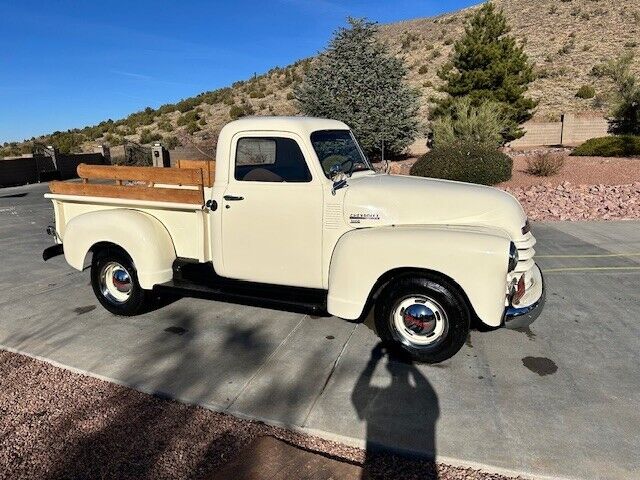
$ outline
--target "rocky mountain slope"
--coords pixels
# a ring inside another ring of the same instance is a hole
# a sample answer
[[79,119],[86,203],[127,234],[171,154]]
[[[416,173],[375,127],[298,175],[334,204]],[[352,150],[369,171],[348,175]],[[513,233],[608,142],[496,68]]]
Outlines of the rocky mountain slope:
[[[557,119],[565,112],[589,112],[606,113],[609,107],[611,86],[606,79],[594,74],[593,67],[628,50],[637,51],[634,68],[640,72],[640,1],[585,0],[494,0],[504,10],[512,28],[512,33],[525,43],[527,52],[536,65],[538,77],[530,89],[530,95],[540,101],[535,117],[542,120]],[[309,58],[284,68],[275,68],[263,75],[235,83],[229,87],[183,100],[177,103],[135,113],[125,119],[41,138],[36,141],[56,144],[63,150],[89,150],[101,143],[116,145],[126,141],[149,142],[163,140],[171,145],[192,143],[210,144],[215,142],[216,133],[225,122],[243,115],[298,114],[292,90],[303,77],[313,60]],[[404,59],[409,71],[408,81],[421,92],[421,115],[425,123],[428,119],[429,101],[439,94],[437,71],[447,59],[453,47],[453,42],[463,33],[465,21],[477,6],[432,18],[422,18],[381,26],[380,35],[395,53]],[[24,152],[30,149],[29,143],[14,143],[0,149],[0,156]],[[596,90],[593,98],[579,98],[575,95],[582,86],[591,86]]]

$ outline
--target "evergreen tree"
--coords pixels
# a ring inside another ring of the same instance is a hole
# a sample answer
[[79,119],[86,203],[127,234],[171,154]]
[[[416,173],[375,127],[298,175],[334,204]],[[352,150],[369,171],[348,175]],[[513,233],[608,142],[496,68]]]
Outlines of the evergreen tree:
[[408,88],[405,82],[406,70],[401,60],[391,55],[386,46],[376,38],[377,26],[363,19],[348,18],[349,27],[338,29],[326,50],[311,67],[304,81],[296,90],[295,94],[302,112],[307,115],[341,120],[350,126],[367,155],[379,156],[383,140],[386,155],[399,155],[413,142],[418,130],[417,112],[418,108],[417,93]]
[[496,9],[493,3],[487,1],[472,17],[466,27],[464,37],[455,43],[451,59],[438,73],[439,77],[446,82],[441,90],[450,96],[440,101],[432,113],[436,117],[449,115],[453,99],[466,96],[470,97],[474,106],[480,106],[483,102],[490,101],[498,102],[501,106],[503,115],[506,121],[502,136],[505,143],[524,135],[520,125],[531,118],[537,102],[524,96],[529,84],[534,80],[533,66],[524,52],[523,46],[518,45],[514,37],[509,35],[510,30],[503,12]]
[[631,69],[634,57],[633,53],[631,52],[623,55],[619,58],[608,62],[600,69],[613,80],[616,90],[616,100],[609,123],[609,132],[618,135],[640,135],[640,82]]

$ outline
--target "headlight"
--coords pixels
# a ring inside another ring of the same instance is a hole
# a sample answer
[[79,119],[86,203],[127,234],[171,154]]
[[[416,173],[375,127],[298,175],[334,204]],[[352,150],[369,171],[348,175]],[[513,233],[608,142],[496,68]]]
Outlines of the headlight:
[[511,241],[509,255],[508,272],[510,272],[514,271],[519,261],[519,257],[518,252],[516,245],[512,242]]

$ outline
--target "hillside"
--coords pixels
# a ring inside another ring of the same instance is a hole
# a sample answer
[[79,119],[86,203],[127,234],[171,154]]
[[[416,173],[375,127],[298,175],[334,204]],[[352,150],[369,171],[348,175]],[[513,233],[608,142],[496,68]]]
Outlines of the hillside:
[[[494,0],[506,13],[514,34],[525,43],[527,52],[536,65],[538,76],[529,93],[540,102],[535,115],[539,119],[558,119],[562,113],[592,111],[606,113],[609,108],[610,85],[607,80],[592,74],[593,67],[628,50],[637,51],[635,69],[640,72],[640,0],[618,2],[609,0]],[[57,144],[62,150],[89,150],[102,143],[117,145],[124,140],[145,143],[162,140],[170,144],[185,143],[213,144],[219,128],[230,119],[249,114],[265,115],[297,113],[292,89],[303,77],[313,59],[306,59],[284,68],[275,68],[263,75],[236,83],[229,87],[183,100],[177,103],[135,113],[125,119],[64,133],[56,132],[55,137],[41,137],[35,141]],[[381,26],[380,35],[389,45],[392,51],[404,59],[409,71],[409,82],[421,92],[421,115],[426,123],[430,98],[437,95],[438,80],[436,72],[449,56],[454,41],[462,34],[465,20],[475,7],[432,18],[417,19]],[[28,152],[32,146],[28,143],[6,144],[0,151],[0,157]],[[596,98],[582,100],[575,95],[582,85],[595,86]]]

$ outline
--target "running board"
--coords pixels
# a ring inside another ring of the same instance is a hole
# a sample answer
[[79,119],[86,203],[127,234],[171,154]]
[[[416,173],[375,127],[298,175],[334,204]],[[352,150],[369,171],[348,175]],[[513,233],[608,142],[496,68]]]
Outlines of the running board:
[[321,290],[254,283],[227,279],[217,276],[209,264],[189,265],[190,261],[178,261],[179,265],[174,265],[174,280],[154,286],[154,292],[174,294],[181,296],[223,301],[233,303],[322,316],[328,316],[326,309],[327,291]]

